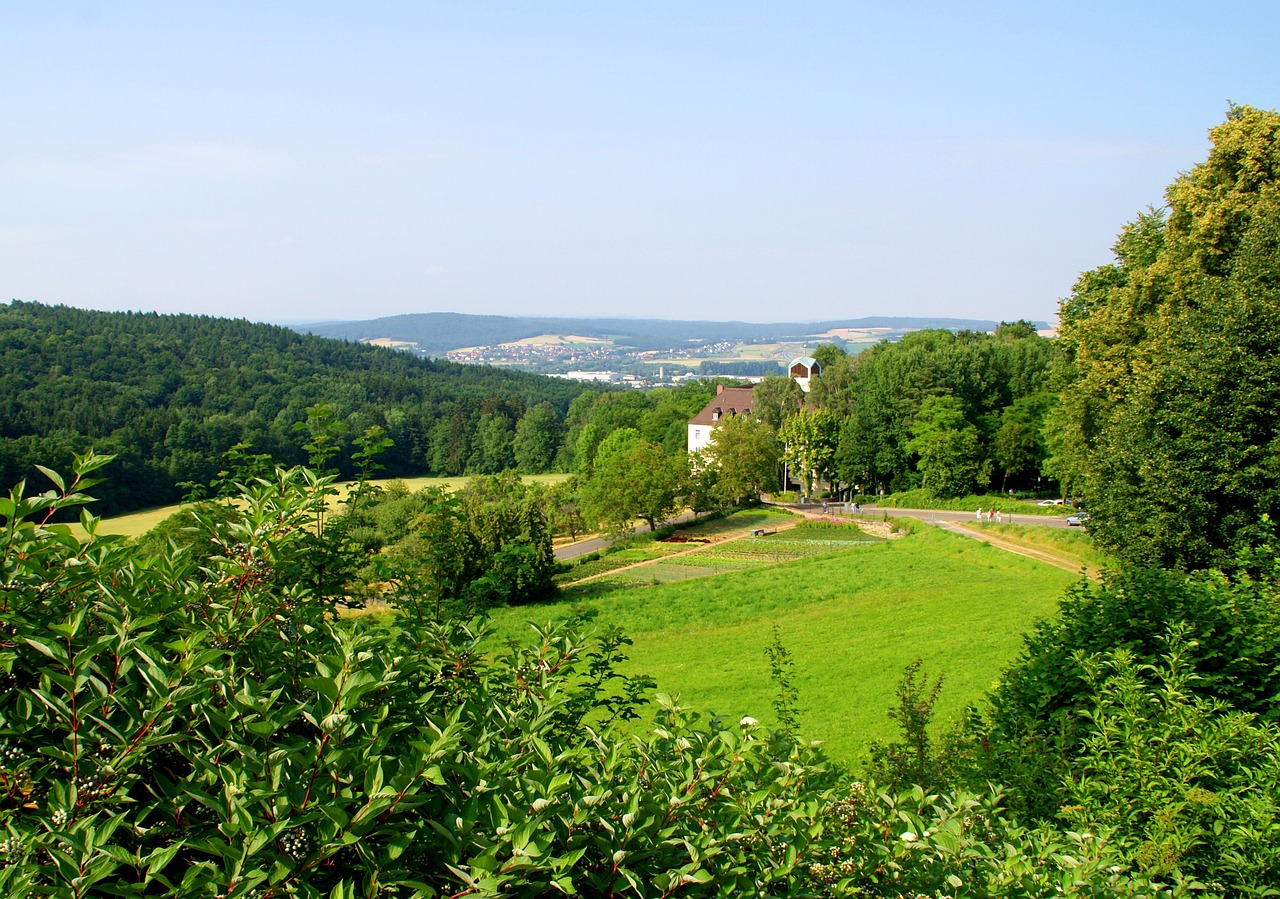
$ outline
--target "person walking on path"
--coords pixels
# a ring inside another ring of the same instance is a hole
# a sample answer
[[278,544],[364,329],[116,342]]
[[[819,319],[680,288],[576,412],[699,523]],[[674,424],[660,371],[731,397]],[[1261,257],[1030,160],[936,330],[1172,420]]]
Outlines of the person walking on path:
[[981,522],[983,517],[983,512],[981,507],[979,506],[976,511],[975,516],[977,521]]

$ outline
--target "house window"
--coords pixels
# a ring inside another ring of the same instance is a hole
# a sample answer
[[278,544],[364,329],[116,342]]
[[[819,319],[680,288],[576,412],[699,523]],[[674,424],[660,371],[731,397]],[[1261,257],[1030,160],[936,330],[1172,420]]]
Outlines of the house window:
[[694,437],[695,441],[700,440],[701,438],[701,430],[695,427],[694,433]]

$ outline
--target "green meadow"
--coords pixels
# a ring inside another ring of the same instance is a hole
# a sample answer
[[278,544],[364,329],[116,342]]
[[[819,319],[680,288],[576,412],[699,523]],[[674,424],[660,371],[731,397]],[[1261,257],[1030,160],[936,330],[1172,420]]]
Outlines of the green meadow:
[[660,691],[679,695],[684,706],[736,719],[747,714],[772,724],[775,689],[765,654],[775,626],[794,661],[803,737],[823,740],[834,759],[850,763],[862,757],[869,742],[896,736],[887,714],[905,665],[920,656],[929,675],[944,674],[946,684],[936,710],[940,721],[954,720],[968,703],[978,703],[1021,648],[1022,636],[1037,618],[1053,615],[1058,597],[1078,576],[930,526],[908,524],[908,537],[878,541],[770,567],[638,588],[630,579],[612,591],[537,606],[501,609],[493,617],[498,637],[518,636],[531,621],[543,624],[564,618],[580,607],[596,611],[600,626],[617,625],[634,640],[628,669],[655,677]]
[[1116,564],[1116,560],[1095,546],[1086,528],[1049,528],[1033,525],[1005,524],[984,524],[980,526],[982,531],[1002,540],[1020,546],[1048,552],[1077,564],[1079,568],[1097,572]]
[[[103,519],[99,527],[99,533],[138,537],[151,530],[167,518],[181,509],[181,504],[174,504]],[[458,489],[467,483],[470,477],[417,477],[399,479],[412,493],[427,487],[439,487],[449,491]],[[568,474],[523,475],[524,481],[548,484],[554,484],[568,479]],[[337,483],[339,493],[333,498],[332,503],[341,502],[350,486],[348,482]],[[391,481],[373,481],[372,483],[385,485]]]

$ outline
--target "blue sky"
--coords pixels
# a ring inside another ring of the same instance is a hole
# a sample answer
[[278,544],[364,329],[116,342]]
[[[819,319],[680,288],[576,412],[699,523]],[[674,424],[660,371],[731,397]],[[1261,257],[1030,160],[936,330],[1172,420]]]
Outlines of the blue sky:
[[270,321],[353,319],[426,311],[752,320],[817,320],[882,314],[1050,320],[1079,272],[1108,261],[1116,233],[1141,209],[1161,203],[1165,185],[1206,156],[1209,128],[1223,120],[1229,101],[1280,107],[1280,4],[1272,2],[986,3],[579,3],[43,2],[0,5],[0,294],[20,299],[95,308],[196,312]]

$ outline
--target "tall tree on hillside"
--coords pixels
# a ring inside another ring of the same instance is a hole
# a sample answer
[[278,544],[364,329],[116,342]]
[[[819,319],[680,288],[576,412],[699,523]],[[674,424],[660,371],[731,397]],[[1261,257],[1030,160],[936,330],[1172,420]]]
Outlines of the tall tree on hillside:
[[777,432],[787,418],[800,410],[804,403],[804,393],[795,380],[788,376],[773,375],[766,377],[753,388],[752,394],[755,414]]
[[600,445],[593,470],[581,492],[582,503],[591,518],[615,530],[624,530],[637,518],[647,521],[651,530],[676,509],[680,486],[685,478],[685,457],[666,456],[661,447],[646,441],[633,429],[619,429],[607,437]]
[[812,496],[814,484],[829,477],[834,459],[838,435],[838,423],[832,414],[825,410],[806,407],[786,419],[778,437],[783,443],[783,458],[792,469],[792,474],[801,478],[806,496]]
[[485,474],[495,474],[514,467],[514,430],[508,417],[500,412],[481,415],[476,432],[476,441],[468,467],[472,470]]
[[560,443],[562,429],[554,408],[550,404],[542,403],[529,408],[517,423],[514,440],[514,455],[517,468],[523,473],[543,473],[552,470]]
[[1259,547],[1275,545],[1280,517],[1280,323],[1280,113],[1236,105],[1212,132],[1210,157],[1166,189],[1167,209],[1147,212],[1125,228],[1115,246],[1116,262],[1083,275],[1060,309],[1065,362],[1059,445],[1077,447],[1075,454],[1062,456],[1090,502],[1096,539],[1126,559],[1143,564],[1189,568],[1233,565]]
[[907,448],[919,457],[917,468],[922,477],[922,486],[934,495],[943,497],[960,496],[975,490],[990,478],[990,464],[983,461],[976,427],[965,419],[961,402],[957,398],[949,396],[932,396],[925,399],[912,426],[913,438]]
[[1044,432],[1044,421],[1047,411],[1055,405],[1056,396],[1045,391],[1020,398],[1003,410],[1000,417],[1000,425],[993,442],[993,458],[1002,473],[1001,490],[1016,483],[1018,478],[1028,478],[1036,475],[1046,455]]
[[708,464],[714,467],[716,476],[711,492],[722,502],[730,505],[758,498],[761,492],[775,485],[781,449],[775,431],[767,424],[744,414],[725,417],[713,431],[707,453]]

